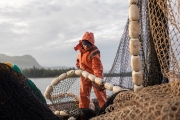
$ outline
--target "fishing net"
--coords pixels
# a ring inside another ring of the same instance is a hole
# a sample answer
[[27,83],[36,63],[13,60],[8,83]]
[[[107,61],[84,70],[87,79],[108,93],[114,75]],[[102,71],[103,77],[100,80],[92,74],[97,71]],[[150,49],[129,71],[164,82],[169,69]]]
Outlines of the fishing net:
[[[27,78],[25,82],[27,83],[29,87],[37,98],[39,98],[39,100],[45,104],[46,104],[46,102],[45,98],[42,94],[41,92],[37,87],[31,80]],[[7,65],[11,67],[10,68],[19,73],[22,74],[22,72],[20,68],[15,64],[11,64],[10,62],[5,62],[3,63]]]
[[[66,79],[59,82],[58,85],[54,86],[53,87],[53,93],[52,91],[50,100],[52,103],[54,107],[54,110],[55,114],[59,114],[60,116],[60,113],[58,113],[55,111],[59,110],[57,111],[63,111],[69,114],[71,115],[69,116],[75,116],[80,115],[79,114],[78,110],[76,110],[76,112],[78,112],[77,115],[75,115],[76,113],[75,113],[75,109],[78,109],[79,99],[77,95],[79,94],[78,91],[74,91],[70,90],[70,87],[73,87],[73,83],[76,82],[77,79],[75,78],[68,78],[70,79]],[[75,87],[79,88],[78,86]],[[74,113],[72,112],[73,110],[74,112]],[[63,114],[62,116],[64,116]]]
[[[99,115],[96,119],[160,119],[169,118],[175,119],[179,117],[177,113],[179,110],[179,101],[178,103],[179,95],[174,93],[175,91],[179,93],[178,88],[179,82],[167,83],[174,80],[179,80],[180,76],[179,62],[180,58],[179,46],[180,34],[180,0],[139,0],[137,5],[138,5],[140,16],[139,23],[140,21],[140,32],[139,36],[140,44],[140,55],[142,63],[143,79],[143,83],[144,89],[138,93],[135,93],[131,91],[121,92],[115,94],[111,92],[107,95],[111,96],[107,104],[100,110]],[[130,60],[131,56],[129,50],[129,43],[130,39],[129,34],[129,19],[128,19],[124,29],[114,61],[112,67],[104,81],[104,83],[109,83],[114,86],[118,86],[124,89],[128,89],[133,90],[134,86],[131,75],[132,75],[132,70],[130,64]],[[171,95],[169,91],[173,93],[174,97]],[[175,89],[171,86],[175,85]],[[117,98],[116,101],[112,99]],[[73,84],[69,84],[70,87]],[[166,83],[162,85],[162,83]],[[106,91],[109,92],[109,90]]]
[[80,116],[86,116],[85,113],[87,114],[87,110],[88,111],[93,114],[91,115],[97,114],[99,110],[100,109],[96,99],[91,99],[94,93],[92,90],[90,101],[89,109],[79,109],[79,92],[80,84],[79,76],[81,75],[86,78],[95,83],[96,83],[96,86],[100,86],[104,88],[105,90],[105,88],[115,92],[123,90],[123,89],[117,86],[113,86],[112,84],[108,83],[104,83],[102,78],[99,78],[85,71],[81,70],[71,70],[66,73],[61,74],[59,77],[55,78],[47,88],[44,94],[46,98],[50,100],[52,103],[51,107],[50,107],[54,113],[58,116],[62,117],[66,116],[70,117],[74,117],[76,118]]
[[[121,92],[117,94],[112,104],[105,108],[101,115],[92,119],[93,120],[100,120],[109,119],[107,120],[116,119],[120,119],[124,120],[128,119],[149,120],[160,119],[158,120],[171,119],[179,119],[180,104],[179,99],[180,98],[179,89],[180,81],[172,81],[174,80],[179,80],[180,76],[179,69],[179,50],[180,30],[180,0],[139,0],[138,5],[140,12],[140,20],[141,30],[139,38],[141,43],[141,55],[143,74],[143,85],[146,87],[137,93],[132,92],[134,91]],[[112,75],[118,71],[122,69],[128,72],[128,61],[130,60],[128,57],[127,61],[119,60],[125,58],[118,58],[125,54],[129,57],[129,53],[127,54],[121,51],[128,52],[123,49],[129,44],[122,44],[129,40],[127,36],[128,31],[126,29],[121,39],[120,43],[116,57],[109,75]],[[120,87],[126,85],[127,89],[130,83],[130,81],[123,85],[122,85],[120,81],[128,77],[122,75],[119,78]],[[115,79],[110,77],[106,79],[109,81]],[[124,67],[122,68],[122,64],[125,63]],[[171,81],[173,83],[166,83]],[[127,23],[125,29],[128,25]],[[160,84],[162,85],[155,85]],[[121,77],[123,76],[123,79]],[[167,84],[161,84],[165,83]]]
[[148,12],[150,23],[150,29],[152,36],[153,39],[152,39],[155,45],[154,49],[156,50],[158,58],[158,60],[160,64],[162,73],[166,77],[170,80],[179,79],[180,75],[180,62],[179,64],[180,58],[180,51],[179,47],[180,43],[180,1],[178,0],[149,0],[148,5]]
[[29,87],[27,83],[27,78],[21,74],[13,70],[7,65],[0,63],[0,109],[0,119],[3,120],[49,120],[59,120],[59,118],[55,115],[53,113],[48,107],[46,104],[44,104],[37,98]]
[[73,83],[78,82],[78,76],[74,74],[72,74],[70,73],[74,71],[73,70],[69,72],[67,73],[69,74],[65,73],[61,74],[60,76],[54,79],[54,80],[50,83],[54,85],[49,85],[46,90],[45,95],[46,98],[50,100],[52,104],[50,107],[51,109],[54,113],[55,114],[60,117],[63,118],[67,116],[69,117],[73,116],[74,117],[78,117],[78,116],[83,114],[81,110],[79,108],[78,110],[79,99],[78,94],[79,96],[79,84],[75,84]]
[[[140,44],[140,52],[139,57],[140,55],[142,63],[143,79],[143,86],[150,86],[167,82],[161,72],[160,64],[158,60],[157,54],[154,47],[154,43],[152,39],[153,39],[150,31],[150,27],[148,11],[148,0],[139,0],[138,3],[139,10],[140,16],[139,23],[140,21],[140,32],[139,36]],[[124,31],[120,40],[119,46],[116,55],[111,69],[108,74],[108,77],[106,77],[105,81],[114,84],[123,88],[134,89],[134,85],[132,81],[132,69],[130,65],[131,65],[131,55],[129,49],[130,38],[129,33],[129,19],[128,19],[124,29]]]
[[105,114],[102,114],[91,119],[92,120],[156,120],[166,120],[164,119],[172,120],[176,120],[180,118],[179,111],[180,113],[180,100],[179,102],[180,96],[180,81],[172,81],[174,82],[158,85],[150,86],[143,88],[140,92],[136,93],[132,91],[126,91],[118,93],[115,97],[113,101],[113,104],[110,104],[105,110]]

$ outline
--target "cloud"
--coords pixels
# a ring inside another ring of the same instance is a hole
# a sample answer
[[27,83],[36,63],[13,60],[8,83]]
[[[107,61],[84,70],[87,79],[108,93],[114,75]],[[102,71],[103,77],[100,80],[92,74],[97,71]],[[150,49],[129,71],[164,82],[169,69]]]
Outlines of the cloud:
[[118,47],[119,41],[127,20],[128,16],[128,2],[121,0],[85,0],[65,0],[67,1],[51,0],[52,1],[46,0],[41,1],[39,0],[1,0],[0,5],[1,6],[0,11],[0,37],[1,35],[0,43],[1,41],[0,49],[1,53],[13,56],[28,54],[32,55],[38,61],[40,65],[45,66],[75,66],[75,61],[77,53],[73,48],[78,42],[86,31],[90,31],[94,33],[96,42],[95,40],[96,45],[100,47],[102,59],[105,69],[110,69],[116,54]]

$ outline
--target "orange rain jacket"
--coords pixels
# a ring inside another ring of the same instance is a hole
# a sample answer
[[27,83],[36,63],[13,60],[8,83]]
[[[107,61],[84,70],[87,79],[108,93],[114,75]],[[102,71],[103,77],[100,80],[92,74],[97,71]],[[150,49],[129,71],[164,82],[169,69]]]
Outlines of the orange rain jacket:
[[[76,64],[77,67],[83,69],[81,70],[86,71],[96,76],[97,77],[103,78],[103,67],[102,63],[100,59],[100,52],[96,46],[94,44],[94,37],[93,33],[86,32],[83,37],[82,40],[80,40],[78,45],[73,49],[78,50],[79,50],[78,56]],[[90,98],[90,92],[92,88],[92,82],[88,79],[87,79],[82,76],[81,75],[80,92],[80,97],[79,108],[89,108]],[[104,90],[100,91],[93,87],[94,91],[98,101],[100,107],[102,107],[105,103],[107,99],[106,96],[106,91]],[[82,49],[82,42],[83,40],[87,40],[93,45],[87,49],[86,50]]]

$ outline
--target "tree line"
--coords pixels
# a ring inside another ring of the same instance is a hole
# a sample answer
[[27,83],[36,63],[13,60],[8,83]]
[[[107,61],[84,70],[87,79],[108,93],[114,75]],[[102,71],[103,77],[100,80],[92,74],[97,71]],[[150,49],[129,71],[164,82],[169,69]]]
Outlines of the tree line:
[[[77,69],[73,67],[69,68],[56,69],[52,69],[48,68],[48,69],[43,68],[39,68],[33,67],[34,68],[30,68],[22,69],[22,71],[23,75],[29,78],[36,78],[51,77],[56,77],[60,75],[69,71],[69,70],[73,70]],[[131,72],[126,72],[128,73],[112,73],[114,74],[110,76],[108,73],[104,73],[105,78],[106,77],[110,77],[114,76],[112,77],[127,76],[131,76]]]
[[74,70],[75,68],[74,67],[65,69],[64,68],[62,69],[52,69],[48,68],[48,69],[43,68],[39,68],[33,67],[34,68],[30,68],[22,69],[22,71],[23,75],[29,78],[36,78],[51,77],[56,77],[62,74],[63,73],[65,73],[70,70]]

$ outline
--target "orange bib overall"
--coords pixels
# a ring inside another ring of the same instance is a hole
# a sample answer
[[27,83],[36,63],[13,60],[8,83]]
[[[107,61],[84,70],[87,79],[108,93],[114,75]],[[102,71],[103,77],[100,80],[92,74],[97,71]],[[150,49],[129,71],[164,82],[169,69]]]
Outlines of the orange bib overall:
[[[83,69],[81,70],[86,71],[90,73],[91,74],[95,75],[96,77],[103,78],[103,67],[102,63],[100,59],[100,52],[96,46],[94,44],[94,37],[93,33],[86,32],[83,37],[82,40],[80,40],[78,45],[75,48],[75,50],[79,50],[81,52],[79,52],[76,64],[77,67]],[[90,100],[90,95],[92,87],[93,87],[94,91],[94,92],[96,96],[98,101],[99,107],[102,107],[105,103],[107,100],[106,96],[106,92],[105,89],[100,91],[95,87],[94,88],[91,81],[90,80],[85,78],[82,76],[81,75],[80,86],[80,95],[79,108],[89,108]],[[82,41],[85,40],[86,40],[92,44],[92,46],[85,50],[86,49],[82,49]]]
[[[78,58],[79,61],[75,64],[78,66],[83,70],[88,72],[96,76],[97,77],[103,78],[103,67],[100,59],[100,55],[98,54],[92,56],[93,53],[98,53],[99,49],[98,51],[97,47],[94,46],[89,49],[92,50],[92,52],[89,52],[89,50],[85,51],[81,51],[81,53],[79,53]],[[90,99],[90,95],[92,87],[93,87],[95,95],[96,95],[98,102],[99,106],[102,107],[105,103],[107,99],[106,96],[106,92],[105,90],[101,91],[97,90],[98,89],[92,86],[92,82],[88,79],[87,79],[82,76],[81,75],[80,88],[80,97],[79,108],[89,108]],[[92,49],[96,48],[97,49],[93,50]],[[78,64],[79,62],[79,66]]]

